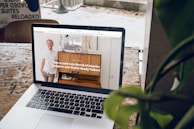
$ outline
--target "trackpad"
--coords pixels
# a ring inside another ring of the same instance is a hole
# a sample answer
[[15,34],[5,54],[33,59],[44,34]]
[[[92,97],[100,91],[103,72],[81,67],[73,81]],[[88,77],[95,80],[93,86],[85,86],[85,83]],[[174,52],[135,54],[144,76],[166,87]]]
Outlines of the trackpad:
[[37,129],[70,129],[73,121],[73,119],[69,118],[62,117],[51,115],[44,115],[38,124],[36,128]]

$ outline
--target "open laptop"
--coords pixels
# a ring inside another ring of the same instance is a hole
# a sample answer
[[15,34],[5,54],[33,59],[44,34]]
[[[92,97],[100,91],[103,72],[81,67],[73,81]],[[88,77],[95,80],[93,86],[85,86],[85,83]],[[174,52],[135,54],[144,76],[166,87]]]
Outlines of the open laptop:
[[117,90],[122,84],[124,48],[125,32],[124,28],[110,27],[84,26],[67,25],[33,24],[32,27],[32,42],[33,74],[33,83],[2,120],[0,123],[0,129],[113,129],[114,122],[108,119],[103,111],[103,105],[102,103],[104,100],[112,90]]

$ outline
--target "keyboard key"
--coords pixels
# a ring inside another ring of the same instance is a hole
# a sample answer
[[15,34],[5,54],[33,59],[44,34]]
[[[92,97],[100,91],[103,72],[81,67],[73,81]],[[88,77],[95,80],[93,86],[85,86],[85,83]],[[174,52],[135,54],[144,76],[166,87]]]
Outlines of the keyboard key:
[[97,116],[97,118],[101,119],[103,117],[101,116]]
[[96,117],[97,115],[98,114],[92,113],[91,117]]
[[95,113],[103,114],[103,111],[101,110],[97,110],[93,109],[92,112]]
[[80,115],[83,116],[85,115],[85,112],[81,112]]
[[52,107],[48,107],[48,109],[46,110],[55,111],[66,113],[71,114],[74,112],[72,110],[64,109],[56,108]]
[[78,115],[79,115],[80,111],[74,111],[73,114]]

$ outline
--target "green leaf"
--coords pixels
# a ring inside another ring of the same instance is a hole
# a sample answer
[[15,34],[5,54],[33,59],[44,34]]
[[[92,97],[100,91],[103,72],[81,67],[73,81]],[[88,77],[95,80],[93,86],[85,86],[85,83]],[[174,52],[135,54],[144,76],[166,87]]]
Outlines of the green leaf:
[[133,95],[143,96],[144,95],[144,91],[139,87],[141,86],[125,86],[127,87],[123,87],[118,90],[118,92],[124,93],[128,94]]
[[111,92],[110,96],[106,99],[105,100],[103,104],[104,110],[106,114],[110,119],[115,120],[117,111],[120,105],[123,101],[125,98],[125,97],[118,95],[116,91],[112,92]]
[[128,105],[123,105],[123,102],[126,97],[125,95],[119,94],[120,92],[128,94],[142,95],[144,94],[140,87],[138,86],[130,86],[128,87],[123,87],[116,91],[111,92],[110,96],[104,101],[104,110],[107,116],[111,119],[115,121],[122,129],[126,129],[128,128],[129,118],[133,113],[138,113],[140,109],[138,103],[136,103]]
[[139,124],[135,125],[134,125],[132,129],[143,129],[141,125]]
[[164,129],[170,122],[173,118],[173,116],[169,114],[162,112],[154,110],[153,110],[151,111],[150,112],[150,116],[157,121],[157,122],[162,129]]
[[140,109],[138,104],[134,105],[127,106],[129,105],[123,106],[121,106],[118,110],[116,116],[115,122],[123,129],[128,129],[129,119],[132,114],[139,112]]
[[124,87],[118,90],[117,93],[121,96],[127,97],[134,98],[142,102],[143,101],[145,102],[158,101],[162,99],[160,95],[162,94],[152,93],[153,94],[149,93],[143,92],[141,88],[139,87],[141,86],[130,86],[128,87]]

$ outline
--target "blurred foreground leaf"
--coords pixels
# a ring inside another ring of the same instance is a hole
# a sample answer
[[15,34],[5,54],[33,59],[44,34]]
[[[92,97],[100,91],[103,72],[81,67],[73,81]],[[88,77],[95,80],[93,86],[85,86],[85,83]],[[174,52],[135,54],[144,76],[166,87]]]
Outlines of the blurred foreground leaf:
[[173,117],[172,115],[161,112],[159,111],[153,110],[150,112],[150,116],[154,118],[162,129],[163,129],[172,121]]
[[[110,95],[104,102],[104,106],[105,112],[109,118],[113,120],[123,129],[128,129],[129,118],[134,114],[140,114],[142,120],[139,124],[135,125],[133,129],[144,129],[145,126],[149,128],[155,129],[159,129],[159,127],[162,129],[172,120],[172,116],[168,114],[154,110],[153,111],[149,105],[149,102],[162,100],[164,98],[169,97],[165,95],[165,97],[160,97],[160,93],[149,94],[151,93],[144,93],[139,86],[128,86],[130,87],[125,87],[121,88],[117,91],[113,91]],[[129,97],[138,99],[134,102],[132,103],[128,103],[124,100],[127,98],[131,99]],[[171,97],[170,95],[169,98]]]

